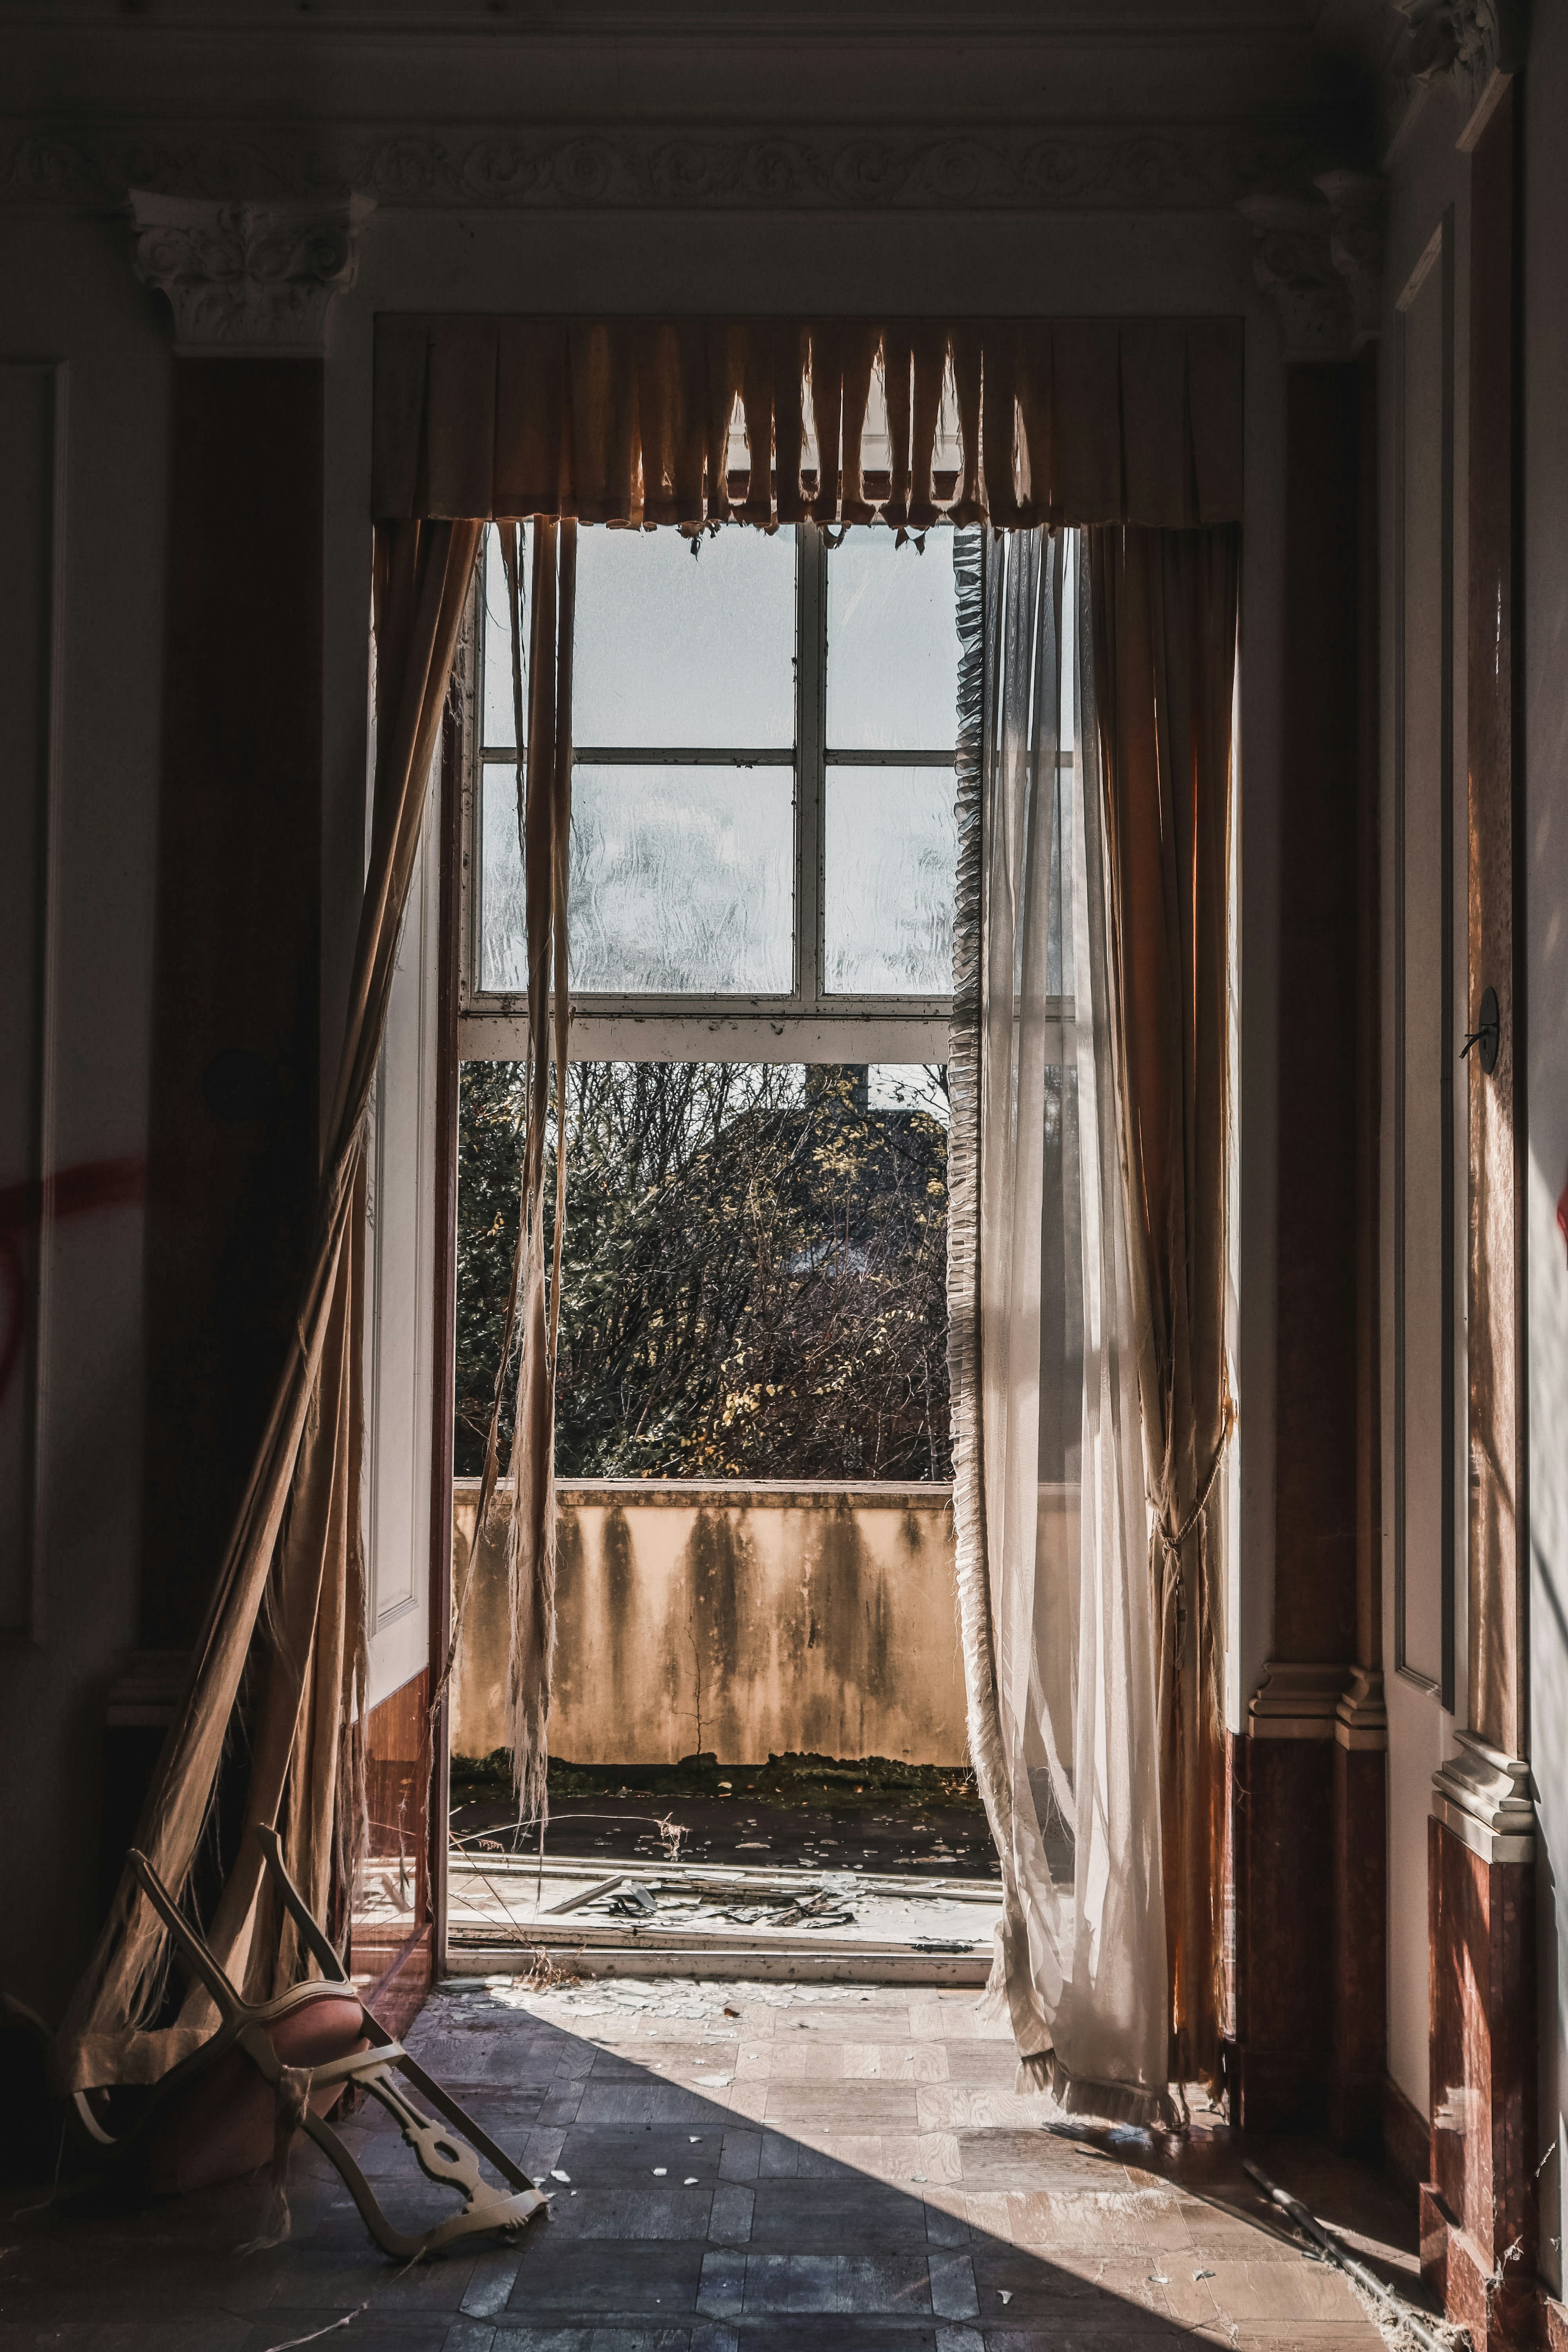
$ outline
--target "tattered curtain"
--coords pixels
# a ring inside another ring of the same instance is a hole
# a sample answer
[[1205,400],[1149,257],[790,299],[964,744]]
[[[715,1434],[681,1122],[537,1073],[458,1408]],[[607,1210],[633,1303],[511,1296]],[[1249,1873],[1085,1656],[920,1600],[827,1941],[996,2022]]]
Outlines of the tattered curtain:
[[[291,1345],[237,1523],[194,1651],[189,1675],[144,1806],[135,1842],[176,1895],[185,1887],[204,1832],[244,1668],[266,1606],[266,1673],[254,1738],[245,1818],[279,1827],[289,1868],[318,1917],[326,1914],[335,1841],[344,1817],[339,1782],[365,1706],[363,1572],[359,1530],[360,1335],[356,1220],[365,1114],[384,1031],[395,960],[459,625],[481,533],[476,521],[419,520],[377,528],[374,577],[377,728],[372,838],[340,1067],[309,1270]],[[66,2090],[155,2080],[209,2037],[217,2021],[207,1995],[194,1989],[172,2022],[152,2028],[165,1980],[166,1934],[128,1868],[57,2039],[57,2073]],[[221,1965],[253,2000],[282,1990],[297,1973],[292,1937],[272,1915],[258,1848],[247,1840],[228,1878],[207,1938]]]
[[1224,1355],[1229,797],[1238,534],[1210,530],[1011,534],[961,567],[960,854],[952,1048],[950,1317],[958,1570],[973,1754],[1002,1864],[1004,1911],[993,1990],[1005,1997],[1026,2071],[1070,2109],[1144,2123],[1175,2119],[1185,2082],[1217,2080],[1224,1780],[1212,1497],[1233,1414]]

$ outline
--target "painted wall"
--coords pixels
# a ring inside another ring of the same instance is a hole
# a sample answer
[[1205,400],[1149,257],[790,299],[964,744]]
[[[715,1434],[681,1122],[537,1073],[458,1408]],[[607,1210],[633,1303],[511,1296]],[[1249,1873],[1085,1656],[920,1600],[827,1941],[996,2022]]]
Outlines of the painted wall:
[[1568,2116],[1568,1262],[1554,1216],[1568,1174],[1568,436],[1563,396],[1568,379],[1568,156],[1561,132],[1568,113],[1568,9],[1559,4],[1533,11],[1524,107],[1523,511],[1525,821],[1528,1060],[1527,1071],[1529,1528],[1531,1540],[1529,1743],[1538,1803],[1540,2053],[1541,2267],[1557,2293],[1563,2290]]
[[[562,1482],[556,1676],[550,1728],[552,1752],[573,1763],[668,1763],[706,1748],[725,1763],[752,1763],[788,1751],[958,1765],[967,1761],[949,1489],[934,1486],[731,1486],[684,1482]],[[454,1753],[482,1757],[509,1743],[504,1707],[509,1614],[504,1507],[492,1515],[468,1586],[454,1688]],[[459,1480],[455,1490],[454,1587],[461,1592],[472,1555],[477,1481]],[[1051,1509],[1067,1514],[1065,1492],[1051,1491]]]

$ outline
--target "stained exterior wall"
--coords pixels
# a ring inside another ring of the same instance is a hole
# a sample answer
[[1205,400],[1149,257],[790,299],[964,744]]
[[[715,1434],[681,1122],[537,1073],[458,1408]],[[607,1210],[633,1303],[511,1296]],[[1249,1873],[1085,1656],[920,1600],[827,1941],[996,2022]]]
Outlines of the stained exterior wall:
[[[949,1489],[940,1486],[693,1485],[688,1482],[562,1483],[556,1678],[550,1731],[552,1752],[574,1763],[660,1763],[707,1748],[725,1762],[756,1762],[787,1750],[958,1765],[967,1761]],[[508,1624],[503,1508],[497,1509],[477,1559],[455,1678],[454,1751],[482,1756],[505,1744],[504,1694]],[[472,1545],[477,1481],[458,1481],[455,1496],[455,1580],[461,1591]],[[1047,1507],[1061,1517],[1066,1501],[1053,1489]]]

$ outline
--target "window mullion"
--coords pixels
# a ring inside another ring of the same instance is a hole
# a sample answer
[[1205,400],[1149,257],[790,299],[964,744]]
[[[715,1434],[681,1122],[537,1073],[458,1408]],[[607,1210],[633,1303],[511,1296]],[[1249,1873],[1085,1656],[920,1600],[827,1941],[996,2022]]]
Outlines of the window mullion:
[[822,532],[811,522],[797,526],[796,980],[802,1009],[816,1009],[824,995],[823,873],[826,772],[826,548]]

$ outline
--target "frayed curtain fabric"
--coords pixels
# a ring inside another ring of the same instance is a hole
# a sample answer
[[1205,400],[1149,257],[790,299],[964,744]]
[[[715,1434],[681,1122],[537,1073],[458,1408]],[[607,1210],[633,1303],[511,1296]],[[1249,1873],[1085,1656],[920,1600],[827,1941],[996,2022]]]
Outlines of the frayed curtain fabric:
[[1160,1783],[1167,1944],[1170,1951],[1173,2079],[1217,2081],[1222,2007],[1225,1759],[1219,1688],[1222,1643],[1214,1496],[1234,1418],[1226,1350],[1230,793],[1240,550],[1237,528],[1191,531],[1105,529],[1089,534],[1099,736],[1104,767],[1104,807],[1141,1392],[1152,1525],[1149,1568],[1158,1610]]
[[942,520],[1005,528],[1130,521],[1169,528],[1205,526],[1241,513],[1242,331],[1240,320],[756,319],[381,317],[375,324],[374,515],[577,518],[581,522],[696,527],[733,519],[759,526],[880,521],[915,531]]
[[[253,1738],[246,1819],[279,1826],[289,1867],[316,1916],[325,1916],[336,1843],[356,1810],[341,1787],[363,1725],[365,1698],[363,1572],[359,1533],[360,1380],[359,1223],[364,1116],[381,1048],[396,955],[461,615],[480,541],[477,522],[410,520],[377,528],[374,562],[377,741],[371,847],[311,1260],[290,1351],[135,1842],[176,1895],[185,1887],[206,1822],[245,1665],[258,1640],[266,1668]],[[57,2040],[57,2074],[64,2090],[154,2081],[208,2038],[217,2020],[206,1995],[193,1991],[172,2022],[156,2023],[166,1979],[167,1935],[128,1870]],[[292,1937],[268,1910],[254,1844],[247,1840],[221,1897],[208,1938],[222,1965],[253,2000],[282,1990],[297,1971]]]
[[[544,1822],[548,1813],[547,1739],[555,1638],[556,1528],[554,1496],[555,1373],[566,1200],[566,1082],[569,1020],[568,902],[572,764],[572,677],[576,566],[576,524],[541,520],[532,531],[527,725],[524,729],[521,638],[523,532],[515,522],[499,526],[510,620],[519,842],[525,879],[528,968],[527,1103],[518,1232],[475,1524],[482,1531],[497,1481],[502,1397],[521,1321],[508,1539],[510,1608],[508,1706],[519,1820]],[[556,1176],[552,1263],[547,1285],[543,1215],[547,1129],[553,1070]]]
[[1183,2084],[1218,2079],[1225,1789],[1214,1494],[1234,1417],[1225,1349],[1230,785],[1240,533],[1230,524],[1195,532],[1123,528],[965,542],[961,564],[960,844],[952,1058],[950,1300],[957,1553],[972,1751],[1003,1866],[1004,1915],[993,1988],[1005,1998],[1026,2072],[1072,2111],[1150,2124],[1181,2116]]
[[993,1990],[1005,2000],[1026,2074],[1070,2110],[1143,2123],[1170,2119],[1156,1709],[1156,1621],[1150,1585],[1131,1269],[1119,1142],[1120,1094],[1100,791],[1079,537],[1037,532],[965,542],[961,563],[960,857],[952,1062],[950,1328],[958,1572],[972,1753],[1001,1860],[1005,1905]]

